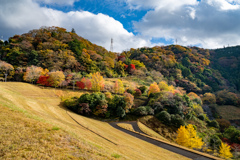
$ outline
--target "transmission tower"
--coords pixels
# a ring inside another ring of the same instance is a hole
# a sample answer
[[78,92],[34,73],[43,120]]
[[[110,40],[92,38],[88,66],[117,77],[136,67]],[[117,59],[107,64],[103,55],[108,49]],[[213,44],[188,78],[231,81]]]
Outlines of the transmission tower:
[[111,38],[111,42],[110,51],[113,52],[113,38]]

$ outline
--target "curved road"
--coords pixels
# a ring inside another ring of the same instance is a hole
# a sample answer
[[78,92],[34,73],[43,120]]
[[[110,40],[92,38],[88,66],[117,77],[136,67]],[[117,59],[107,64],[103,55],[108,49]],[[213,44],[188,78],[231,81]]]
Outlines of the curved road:
[[[137,133],[124,129],[118,126],[117,123],[124,123],[131,124],[136,132],[139,132],[145,134],[140,129],[137,124],[137,122],[112,122],[108,124],[112,125],[111,126],[121,131],[131,135],[135,137],[150,143],[155,145],[157,146],[165,149],[176,153],[192,159],[195,160],[212,160],[215,158],[210,158],[193,152],[186,150],[182,148],[179,148],[175,146],[162,142],[155,140]],[[216,159],[218,159],[217,157]]]

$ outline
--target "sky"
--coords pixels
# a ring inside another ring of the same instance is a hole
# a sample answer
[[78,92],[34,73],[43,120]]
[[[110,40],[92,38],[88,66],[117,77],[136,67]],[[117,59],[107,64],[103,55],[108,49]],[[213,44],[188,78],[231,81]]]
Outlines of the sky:
[[38,29],[43,26],[57,26],[65,28],[70,32],[73,27],[77,34],[82,37],[91,41],[91,42],[104,47],[110,51],[111,39],[113,37],[113,51],[120,52],[133,48],[148,47],[176,44],[187,46],[195,46],[212,49],[230,45],[231,46],[240,45],[240,0],[0,0],[0,39],[6,40],[16,34],[21,34],[26,33],[33,29]]

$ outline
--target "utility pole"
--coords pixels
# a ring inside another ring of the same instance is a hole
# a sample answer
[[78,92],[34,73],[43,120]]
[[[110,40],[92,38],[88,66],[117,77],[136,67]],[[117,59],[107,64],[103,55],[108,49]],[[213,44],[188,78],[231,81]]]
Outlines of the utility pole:
[[5,82],[7,82],[7,75],[9,74],[5,73]]

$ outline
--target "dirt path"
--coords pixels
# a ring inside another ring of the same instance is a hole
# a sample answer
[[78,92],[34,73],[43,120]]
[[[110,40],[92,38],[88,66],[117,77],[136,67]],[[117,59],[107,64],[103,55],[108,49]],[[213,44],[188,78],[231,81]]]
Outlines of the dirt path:
[[112,122],[108,124],[112,125],[111,126],[119,130],[135,137],[148,142],[157,146],[173,152],[184,156],[190,158],[194,160],[212,160],[212,158],[209,158],[199,154],[195,153],[192,152],[184,149],[173,146],[163,142],[157,141],[153,139],[146,137],[140,134],[135,133],[128,130],[122,128],[117,125],[117,123],[124,123],[131,124],[136,132],[139,132],[144,134],[140,129],[137,124],[137,122]]

